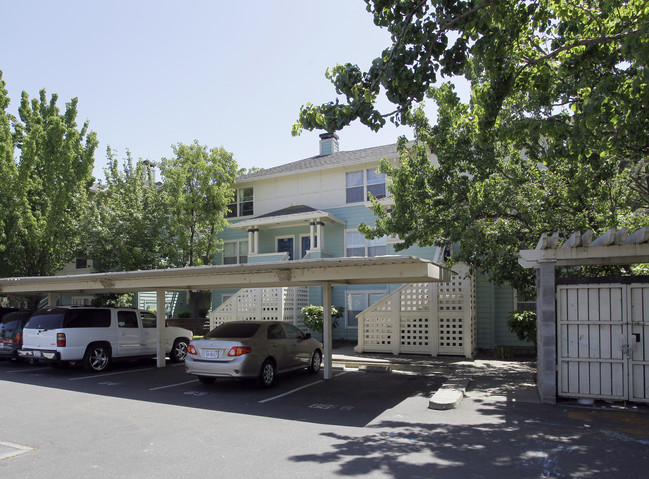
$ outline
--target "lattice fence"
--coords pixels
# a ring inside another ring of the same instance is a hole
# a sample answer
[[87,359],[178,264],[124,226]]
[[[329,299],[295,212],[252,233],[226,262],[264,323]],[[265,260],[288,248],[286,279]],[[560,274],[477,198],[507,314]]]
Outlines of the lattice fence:
[[[358,315],[359,323],[359,334],[357,350],[361,352],[383,352],[439,355],[437,354],[472,356],[476,346],[475,297],[475,283],[472,277],[468,276],[468,268],[463,265],[456,265],[450,283],[417,283],[405,285],[393,293]],[[393,308],[396,303],[399,307]]]
[[254,288],[242,289],[217,308],[208,314],[211,329],[227,321],[266,320],[264,321],[277,320],[287,321],[307,332],[300,309],[308,305],[308,287],[286,287],[284,288]]

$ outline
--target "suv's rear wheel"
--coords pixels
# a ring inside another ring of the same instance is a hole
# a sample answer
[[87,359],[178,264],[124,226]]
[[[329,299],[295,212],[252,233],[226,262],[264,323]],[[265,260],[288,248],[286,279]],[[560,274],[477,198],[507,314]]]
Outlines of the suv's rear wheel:
[[95,343],[88,346],[82,362],[84,369],[89,372],[101,372],[107,369],[111,361],[111,351],[109,345],[102,343]]

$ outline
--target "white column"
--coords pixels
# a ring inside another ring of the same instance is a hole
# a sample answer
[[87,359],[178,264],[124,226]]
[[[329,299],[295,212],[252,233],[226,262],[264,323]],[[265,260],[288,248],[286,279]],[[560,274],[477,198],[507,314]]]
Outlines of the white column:
[[53,307],[54,307],[58,304],[56,304],[57,296],[55,293],[48,293],[47,297],[48,299],[48,306]]
[[315,250],[316,249],[315,240],[315,220],[311,219],[313,220],[310,220],[310,245],[309,249],[311,250]]
[[164,345],[165,335],[165,324],[166,320],[165,301],[165,290],[158,290],[157,293],[157,355],[157,367],[161,368],[166,366],[166,354]]
[[318,220],[317,225],[317,234],[318,248],[316,248],[320,251],[324,251],[324,236],[323,231],[324,223]]
[[259,254],[259,229],[256,228],[253,233],[254,239],[254,252],[255,254]]
[[[255,253],[254,248],[254,230],[249,228],[248,233],[248,254],[249,256]],[[238,256],[238,251],[236,253]]]
[[324,358],[324,379],[332,379],[332,319],[331,315],[332,301],[332,287],[330,283],[325,283],[323,286],[323,330]]

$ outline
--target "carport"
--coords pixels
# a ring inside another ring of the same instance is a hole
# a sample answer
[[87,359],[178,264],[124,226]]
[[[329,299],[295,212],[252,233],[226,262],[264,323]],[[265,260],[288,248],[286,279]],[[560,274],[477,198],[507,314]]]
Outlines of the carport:
[[369,258],[334,258],[234,265],[222,265],[139,271],[99,273],[79,275],[8,278],[0,279],[0,295],[12,294],[17,295],[47,295],[49,304],[54,305],[58,294],[74,293],[93,294],[157,291],[157,328],[158,338],[157,367],[164,367],[166,362],[163,347],[165,291],[276,287],[318,286],[323,288],[323,304],[325,315],[323,338],[324,348],[324,377],[329,380],[332,376],[332,328],[331,323],[332,285],[357,285],[429,282],[448,282],[451,278],[451,270],[424,259],[412,256],[384,256]]

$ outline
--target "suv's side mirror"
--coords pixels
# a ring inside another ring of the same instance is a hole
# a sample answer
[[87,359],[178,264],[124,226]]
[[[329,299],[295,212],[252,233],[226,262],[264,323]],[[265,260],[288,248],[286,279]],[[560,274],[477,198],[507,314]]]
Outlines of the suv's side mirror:
[[311,334],[312,333],[305,333],[304,338],[306,339],[310,339],[312,337]]

